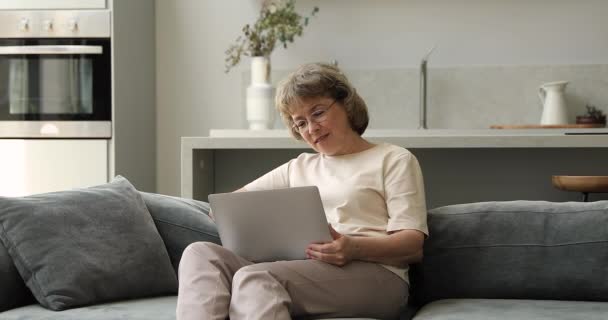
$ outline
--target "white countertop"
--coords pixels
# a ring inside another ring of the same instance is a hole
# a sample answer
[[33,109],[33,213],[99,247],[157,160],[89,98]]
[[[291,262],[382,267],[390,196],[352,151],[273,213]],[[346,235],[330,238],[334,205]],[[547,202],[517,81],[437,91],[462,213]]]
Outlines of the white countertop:
[[[423,129],[367,129],[363,137],[375,138],[390,137],[451,137],[458,136],[460,137],[473,136],[561,136],[569,134],[587,134],[592,135],[603,134],[608,136],[608,128],[594,128],[590,129]],[[283,129],[263,130],[231,129],[211,129],[208,137],[227,138],[279,137],[290,137],[289,131]]]
[[[383,141],[409,148],[599,148],[608,148],[608,127],[600,129],[473,129],[469,130],[453,129],[432,129],[420,130],[386,129],[373,129],[367,130],[364,136],[373,142]],[[305,143],[293,139],[286,130],[262,130],[258,131],[222,129],[211,129],[209,137],[182,137],[182,147],[197,149],[254,149],[258,148],[271,149],[288,149],[309,148]]]

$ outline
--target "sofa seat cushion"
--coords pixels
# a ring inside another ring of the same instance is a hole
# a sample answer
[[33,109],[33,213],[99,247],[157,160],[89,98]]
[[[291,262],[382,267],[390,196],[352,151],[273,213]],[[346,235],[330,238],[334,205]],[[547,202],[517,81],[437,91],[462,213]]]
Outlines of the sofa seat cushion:
[[25,306],[7,311],[3,313],[0,318],[3,320],[21,320],[25,319],[32,320],[126,320],[148,320],[152,319],[157,320],[175,320],[175,313],[177,296],[164,296],[160,297],[131,300],[95,305],[71,309],[63,311],[52,311],[44,308],[38,304]]
[[490,320],[494,319],[507,320],[519,320],[523,319],[530,320],[569,320],[574,319],[597,320],[604,320],[608,314],[608,302],[559,301],[555,300],[520,300],[498,299],[446,299],[436,301],[426,305],[415,315],[414,320],[454,320],[458,319],[479,320]]
[[[96,305],[71,309],[63,311],[52,311],[44,308],[38,304],[25,306],[7,311],[1,314],[0,319],[5,320],[114,320],[175,320],[176,316],[175,312],[176,308],[177,296],[166,296],[160,297],[140,299],[116,302]],[[340,318],[321,320],[375,320],[366,318],[350,318],[346,319]]]

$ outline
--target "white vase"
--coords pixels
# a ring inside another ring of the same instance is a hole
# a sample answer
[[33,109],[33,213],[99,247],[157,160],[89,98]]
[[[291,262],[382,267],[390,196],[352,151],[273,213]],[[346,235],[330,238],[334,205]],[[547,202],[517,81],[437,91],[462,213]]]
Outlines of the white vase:
[[543,105],[543,109],[541,117],[541,125],[560,125],[569,123],[569,117],[565,95],[565,91],[568,81],[555,81],[557,82],[544,83],[539,89],[539,96]]
[[251,62],[251,83],[247,89],[246,94],[246,106],[247,118],[250,130],[258,130],[271,129],[274,123],[275,117],[274,99],[275,93],[275,89],[270,82],[270,60],[266,57],[252,57]]

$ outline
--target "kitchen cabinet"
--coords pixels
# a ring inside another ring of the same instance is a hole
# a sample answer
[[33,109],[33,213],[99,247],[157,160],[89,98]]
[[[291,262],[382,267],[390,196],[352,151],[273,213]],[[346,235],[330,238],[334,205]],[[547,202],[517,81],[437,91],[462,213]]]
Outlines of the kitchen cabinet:
[[0,10],[20,10],[43,9],[106,9],[106,0],[4,0],[0,2]]
[[86,187],[106,183],[108,179],[108,140],[101,139],[91,140],[84,139],[76,140],[48,139],[1,139],[0,144],[0,196],[22,196],[46,192],[57,191],[80,187]]

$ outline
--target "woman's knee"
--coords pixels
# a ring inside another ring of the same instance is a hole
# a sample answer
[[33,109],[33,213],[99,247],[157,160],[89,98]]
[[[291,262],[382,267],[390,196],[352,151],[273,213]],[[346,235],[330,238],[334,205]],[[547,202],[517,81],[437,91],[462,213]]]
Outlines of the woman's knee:
[[243,287],[253,283],[271,282],[275,282],[276,280],[270,272],[265,266],[262,262],[261,264],[254,264],[242,267],[234,275],[232,281],[232,285],[233,289],[243,288]]
[[207,253],[208,252],[216,252],[221,249],[223,249],[224,248],[216,244],[209,242],[194,242],[189,245],[185,248],[183,253],[182,256],[198,255]]
[[219,251],[223,249],[222,247],[210,242],[194,242],[187,246],[183,252],[180,260],[178,274],[180,275],[184,272],[188,272],[199,268],[210,261],[219,260]]
[[216,244],[209,242],[194,242],[187,246],[183,252],[180,261],[180,266],[185,262],[186,264],[195,263],[201,259],[212,260],[210,259],[215,259],[221,254],[221,250],[225,250],[224,248]]

